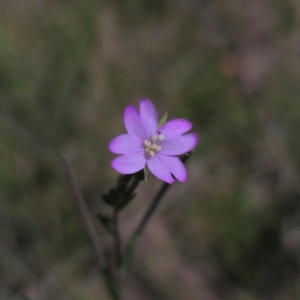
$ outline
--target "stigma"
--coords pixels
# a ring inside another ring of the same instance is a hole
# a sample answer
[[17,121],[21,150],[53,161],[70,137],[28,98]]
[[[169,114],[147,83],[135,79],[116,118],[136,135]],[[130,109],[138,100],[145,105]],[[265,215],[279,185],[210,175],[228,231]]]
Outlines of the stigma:
[[161,133],[158,135],[153,135],[151,139],[151,141],[147,140],[144,141],[144,144],[145,148],[144,148],[146,153],[153,157],[154,155],[155,157],[156,152],[159,152],[162,148],[159,144],[160,142],[164,140],[164,135],[161,134]]

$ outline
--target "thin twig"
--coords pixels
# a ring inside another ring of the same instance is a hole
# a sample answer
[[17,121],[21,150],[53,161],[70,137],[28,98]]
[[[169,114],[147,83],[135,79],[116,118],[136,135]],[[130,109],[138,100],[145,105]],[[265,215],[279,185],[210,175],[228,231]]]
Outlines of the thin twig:
[[67,178],[74,195],[76,205],[80,214],[82,221],[90,240],[95,252],[96,257],[100,267],[103,270],[105,267],[105,263],[104,254],[98,240],[98,236],[95,228],[93,224],[86,204],[80,186],[76,177],[69,162],[67,157],[63,154],[63,162]]

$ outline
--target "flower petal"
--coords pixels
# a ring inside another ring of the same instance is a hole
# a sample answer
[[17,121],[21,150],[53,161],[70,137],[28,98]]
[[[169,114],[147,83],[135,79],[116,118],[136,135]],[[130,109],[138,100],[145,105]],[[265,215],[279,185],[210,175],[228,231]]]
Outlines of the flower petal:
[[124,112],[124,121],[125,127],[127,131],[130,135],[134,135],[139,137],[143,139],[144,140],[147,138],[145,130],[141,120],[141,118],[137,112],[134,106],[130,105],[131,106],[127,106]]
[[155,134],[158,127],[158,116],[157,111],[154,105],[151,101],[147,99],[143,99],[140,103],[140,112],[141,122],[143,123],[148,139],[151,139],[152,135],[154,135]]
[[126,134],[121,134],[112,140],[109,145],[109,149],[112,153],[119,154],[127,154],[137,152],[143,152],[143,148],[142,147],[143,141],[140,137],[132,135]]
[[164,163],[169,169],[172,174],[181,182],[185,182],[187,177],[187,174],[186,169],[184,165],[179,158],[175,157],[167,156],[163,156],[161,159]]
[[158,130],[164,135],[166,139],[169,138],[171,138],[175,136],[181,135],[189,131],[192,127],[192,123],[187,120],[183,119],[175,119],[167,122]]
[[172,176],[168,167],[168,166],[165,165],[163,159],[162,161],[161,156],[155,155],[155,156],[148,159],[147,161],[147,165],[152,174],[156,176],[158,178],[170,184],[174,182],[174,178]]
[[190,133],[192,134],[181,135],[183,136],[178,136],[162,141],[160,145],[161,145],[162,148],[159,153],[165,155],[179,155],[187,153],[189,151],[195,147],[198,141],[198,135],[194,133]]
[[141,153],[133,153],[131,154],[127,154],[119,156],[114,159],[111,164],[112,168],[119,172],[119,173],[126,174],[132,174],[137,172],[144,168],[146,164],[146,160],[143,154]]

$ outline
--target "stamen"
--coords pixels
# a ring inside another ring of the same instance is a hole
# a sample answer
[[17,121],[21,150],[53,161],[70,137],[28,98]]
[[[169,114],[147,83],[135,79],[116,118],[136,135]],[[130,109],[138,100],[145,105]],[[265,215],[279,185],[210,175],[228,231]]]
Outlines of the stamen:
[[158,137],[159,141],[163,141],[165,138],[163,134],[160,134]]
[[159,135],[153,135],[151,139],[151,141],[147,140],[144,141],[145,148],[144,149],[146,153],[153,157],[154,155],[155,157],[156,152],[160,151],[162,148],[159,144],[163,139],[164,141],[164,135],[162,135],[159,131]]
[[146,141],[145,139],[144,144],[146,147],[150,147],[151,146],[151,142],[147,140]]
[[157,139],[157,136],[155,135],[152,136],[152,140],[154,143]]
[[150,150],[149,153],[152,157],[153,156],[155,155],[155,152],[152,150]]

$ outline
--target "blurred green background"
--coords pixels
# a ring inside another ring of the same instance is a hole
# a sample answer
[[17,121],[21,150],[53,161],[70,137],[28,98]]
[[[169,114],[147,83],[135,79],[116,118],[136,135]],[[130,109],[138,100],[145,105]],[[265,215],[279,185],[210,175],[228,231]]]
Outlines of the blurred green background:
[[[106,149],[110,140],[124,131],[122,111],[129,104],[137,105],[141,98],[152,99],[162,116],[167,110],[170,118],[182,117],[191,120],[201,139],[188,164],[188,181],[184,184],[176,183],[168,193],[140,243],[124,292],[129,300],[166,299],[229,299],[300,299],[299,255],[300,251],[300,47],[300,2],[292,0],[184,0],[80,1],[15,0],[0,1],[0,300],[73,299],[77,300],[110,299],[106,293],[102,278],[97,272],[91,250],[75,206],[57,150],[67,154],[78,176],[100,236],[108,251],[112,251],[110,239],[95,218],[95,214],[106,209],[101,202],[101,195],[114,185],[118,175],[109,167],[113,155]],[[161,183],[151,176],[138,190],[138,197],[121,215],[121,229],[124,241]]]

